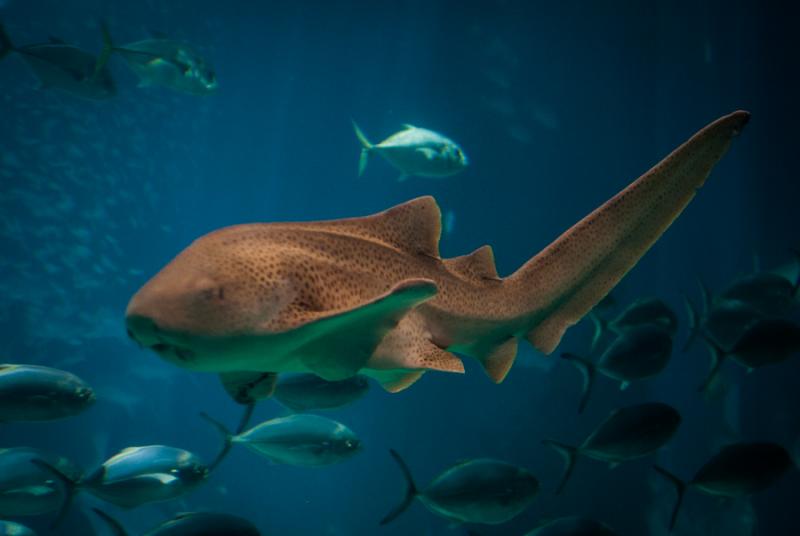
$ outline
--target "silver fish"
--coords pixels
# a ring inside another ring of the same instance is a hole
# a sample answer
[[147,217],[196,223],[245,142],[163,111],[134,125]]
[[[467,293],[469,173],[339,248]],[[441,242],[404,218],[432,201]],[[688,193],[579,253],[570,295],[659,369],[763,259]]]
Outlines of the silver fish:
[[79,478],[82,470],[67,459],[39,449],[23,447],[0,449],[0,516],[32,516],[57,511],[65,501],[66,491],[58,481],[54,481],[52,473],[44,470],[30,462],[33,460],[41,460],[56,468],[62,473],[72,478]]
[[526,534],[525,536],[617,536],[617,533],[604,524],[593,520],[575,516],[571,516],[552,520]]
[[77,491],[84,490],[108,502],[124,508],[132,508],[147,503],[171,500],[192,491],[206,480],[209,473],[207,466],[194,454],[185,450],[161,445],[126,448],[107,460],[89,475],[79,479],[72,478],[49,464],[34,460],[35,465],[48,469],[63,482],[68,491],[68,498],[63,507],[58,519],[62,519],[72,499]]
[[348,427],[338,422],[319,416],[307,414],[297,414],[266,421],[238,435],[231,434],[226,427],[205,414],[200,415],[213,424],[226,437],[226,446],[219,457],[211,464],[212,468],[217,466],[231,444],[241,444],[279,464],[310,467],[334,464],[346,460],[361,450],[361,441]]
[[306,373],[300,373],[280,377],[273,396],[283,405],[295,412],[299,412],[340,408],[353,402],[364,396],[370,387],[366,377],[359,375],[339,381],[327,381],[314,374]]
[[676,488],[677,498],[670,520],[670,531],[674,527],[687,488],[691,487],[710,495],[720,497],[734,498],[746,496],[768,488],[793,467],[793,463],[789,454],[782,446],[772,443],[736,443],[723,448],[705,464],[689,482],[685,482],[667,470],[658,466],[654,466],[655,470],[669,481]]
[[616,317],[609,321],[593,312],[589,315],[594,324],[594,331],[592,343],[593,349],[605,333],[609,331],[616,334],[623,334],[626,330],[643,325],[656,325],[662,327],[673,337],[677,331],[677,315],[665,302],[657,298],[643,298],[632,303]]
[[90,407],[95,401],[95,395],[91,387],[75,375],[61,370],[42,366],[9,364],[0,364],[0,421],[46,421],[60,419],[78,414]]
[[401,172],[400,182],[410,176],[433,177],[447,177],[464,170],[468,164],[467,156],[457,143],[434,131],[409,125],[378,144],[372,144],[366,137],[357,124],[353,122],[355,133],[362,147],[359,163],[359,176],[363,175],[371,154],[379,154]]
[[491,524],[503,523],[515,517],[530,506],[538,493],[539,485],[537,479],[525,469],[505,462],[489,459],[475,459],[458,464],[446,470],[437,477],[422,491],[417,488],[407,465],[395,450],[389,451],[400,467],[408,486],[404,500],[379,523],[383,526],[394,520],[408,508],[416,497],[432,512],[455,522]]
[[561,355],[580,370],[583,377],[582,397],[579,406],[579,413],[583,412],[588,401],[597,372],[620,382],[620,389],[626,389],[630,382],[655,376],[666,367],[672,352],[672,337],[669,331],[659,324],[643,324],[624,331],[603,353],[596,364],[585,358],[572,353],[562,353]]
[[36,532],[29,528],[21,524],[9,521],[0,521],[0,536],[36,536]]
[[758,320],[749,325],[730,349],[725,350],[709,337],[704,338],[711,352],[712,362],[711,369],[705,381],[700,387],[700,391],[705,391],[718,374],[725,359],[730,358],[749,369],[753,369],[779,363],[800,352],[800,325],[790,321],[778,318],[767,318]]
[[0,23],[0,60],[12,53],[16,53],[30,68],[39,81],[42,89],[56,89],[75,96],[92,100],[108,99],[116,95],[116,87],[110,72],[107,67],[107,57],[102,54],[98,57],[75,46],[56,40],[46,43],[16,47]]
[[[179,514],[145,533],[143,536],[259,536],[261,532],[250,522],[240,517],[229,514],[210,512],[189,512]],[[115,536],[129,536],[127,530],[113,517],[98,508],[93,508],[94,512],[107,523]]]
[[643,457],[653,453],[665,445],[674,435],[681,422],[681,415],[669,405],[661,403],[645,403],[620,409],[613,412],[577,448],[554,440],[544,440],[543,444],[553,447],[565,460],[565,471],[555,493],[561,493],[573,472],[578,455],[609,462],[613,467],[622,462]]
[[196,95],[206,95],[214,93],[218,87],[214,67],[189,44],[164,38],[152,38],[117,46],[113,42],[108,28],[103,24],[103,32],[106,54],[116,53],[122,57],[130,68],[140,78],[139,86],[162,86],[180,92]]

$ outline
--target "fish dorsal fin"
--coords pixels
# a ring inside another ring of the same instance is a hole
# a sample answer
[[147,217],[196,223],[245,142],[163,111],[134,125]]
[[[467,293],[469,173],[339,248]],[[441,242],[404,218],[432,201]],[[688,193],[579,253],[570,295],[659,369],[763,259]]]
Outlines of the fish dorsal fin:
[[471,281],[496,280],[500,280],[495,264],[493,252],[491,246],[486,245],[477,249],[470,254],[443,260],[445,267],[449,270]]
[[68,44],[66,41],[60,38],[51,35],[48,39],[50,44],[57,44],[64,45]]
[[403,129],[407,130],[412,129],[416,129],[417,127],[411,124],[405,123],[403,124],[402,125]]
[[441,231],[441,212],[434,198],[430,196],[423,196],[398,205],[371,216],[338,220],[292,224],[298,228],[319,229],[335,233],[349,235],[381,243],[411,254],[419,254],[439,259],[439,242]]

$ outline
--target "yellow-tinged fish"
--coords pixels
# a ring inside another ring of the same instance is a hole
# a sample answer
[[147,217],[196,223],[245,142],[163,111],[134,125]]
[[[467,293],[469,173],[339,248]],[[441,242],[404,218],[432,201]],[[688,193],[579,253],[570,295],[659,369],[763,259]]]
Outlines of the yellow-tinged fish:
[[436,132],[406,124],[403,129],[378,144],[372,144],[367,138],[355,122],[353,122],[355,133],[362,146],[359,163],[359,176],[362,176],[366,168],[370,155],[379,154],[402,173],[399,178],[401,182],[410,176],[430,177],[434,178],[451,176],[465,169],[469,162],[463,150],[452,140]]

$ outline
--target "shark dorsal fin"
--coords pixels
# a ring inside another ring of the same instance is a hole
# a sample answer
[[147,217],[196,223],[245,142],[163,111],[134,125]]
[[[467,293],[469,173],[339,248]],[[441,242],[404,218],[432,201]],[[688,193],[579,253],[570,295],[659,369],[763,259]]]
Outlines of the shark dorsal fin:
[[296,227],[312,229],[319,229],[335,233],[344,234],[382,243],[407,253],[422,255],[439,259],[439,241],[441,233],[441,212],[434,198],[430,196],[423,196],[395,206],[384,211],[370,216],[328,221],[291,224]]
[[500,280],[495,264],[493,252],[491,246],[485,245],[466,255],[443,260],[445,267],[449,270],[472,281],[495,280]]

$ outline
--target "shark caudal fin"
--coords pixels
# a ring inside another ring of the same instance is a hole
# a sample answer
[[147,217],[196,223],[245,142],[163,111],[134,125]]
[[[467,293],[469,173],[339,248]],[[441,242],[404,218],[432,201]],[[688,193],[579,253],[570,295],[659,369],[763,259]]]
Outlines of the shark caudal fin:
[[9,54],[15,50],[15,48],[3,25],[0,20],[0,61],[6,57]]
[[553,352],[567,328],[575,324],[601,300],[639,260],[680,214],[703,184],[714,166],[727,151],[732,140],[748,122],[750,113],[738,111],[721,118],[706,126],[650,170],[567,231],[508,278],[509,296],[519,300],[516,305],[528,312],[531,326],[525,335],[534,347],[545,353]]
[[370,153],[374,146],[367,138],[354,120],[351,120],[353,125],[356,136],[362,146],[359,161],[358,176],[361,177],[365,170],[368,163]]

